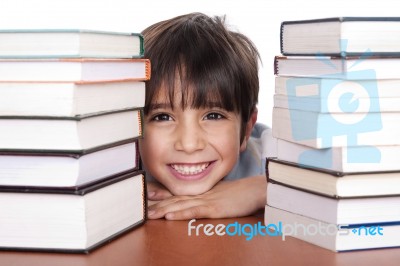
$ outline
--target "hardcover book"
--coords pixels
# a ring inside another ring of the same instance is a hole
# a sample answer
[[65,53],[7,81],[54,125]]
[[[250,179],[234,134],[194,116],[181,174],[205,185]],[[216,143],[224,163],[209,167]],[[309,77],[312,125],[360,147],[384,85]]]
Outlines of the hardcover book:
[[108,242],[126,232],[144,223],[146,216],[146,201],[144,172],[133,172],[86,186],[79,187],[51,189],[39,188],[27,188],[21,189],[13,187],[0,187],[0,202],[1,210],[0,215],[0,249],[12,250],[66,252],[70,253],[79,252],[88,252]]
[[355,198],[347,199],[336,199],[327,197],[277,184],[272,183],[268,183],[267,190],[267,205],[293,213],[308,217],[328,223],[337,224],[362,224],[381,223],[396,222],[400,221],[400,213],[394,210],[400,209],[400,196],[378,197]]
[[400,79],[400,74],[397,70],[400,66],[400,57],[394,57],[362,56],[349,56],[345,57],[325,56],[276,56],[274,62],[274,74],[280,76],[288,76],[320,78],[333,79],[356,80],[370,80],[393,79]]
[[26,186],[45,187],[68,187],[81,186],[125,172],[139,169],[139,156],[137,139],[130,139],[130,140],[118,142],[93,149],[83,150],[79,152],[61,151],[55,152],[39,150],[34,151],[30,150],[23,151],[17,150],[0,151],[0,186],[17,186],[22,187]]
[[[278,139],[277,142],[276,157],[284,161],[302,164],[317,168],[323,168],[339,172],[362,172],[385,171],[400,171],[400,145],[370,146],[360,146],[341,147],[317,149],[303,145],[298,144],[280,139]],[[367,154],[371,152],[371,147],[380,155],[380,159],[374,160],[373,156],[357,156],[358,160],[355,160],[351,158],[359,154]]]
[[150,80],[150,61],[147,59],[124,59],[84,58],[62,59],[54,58],[56,59],[0,59],[0,82],[99,82],[112,81],[135,80]]
[[[336,95],[339,97],[329,97],[329,98],[317,95],[311,96],[305,96],[301,97],[289,95],[275,94],[274,97],[274,107],[314,112],[325,113],[338,113],[343,112],[342,107],[338,102],[346,100],[345,92],[342,94]],[[348,102],[354,101],[358,101],[358,108],[352,113],[384,112],[400,112],[400,97],[394,98],[395,97],[381,98],[382,97],[371,98],[366,95],[364,97],[350,96],[347,97]],[[371,105],[370,102],[376,102],[376,105]]]
[[[324,113],[290,109],[274,107],[272,117],[272,128],[273,136],[277,138],[315,148],[347,147],[360,145],[369,146],[400,145],[400,112],[387,112],[383,113],[377,112],[369,112],[359,113],[353,112]],[[346,136],[354,136],[354,141],[349,140]]]
[[336,17],[332,18],[306,20],[288,21],[281,22],[281,33],[280,37],[281,43],[281,53],[285,55],[315,55],[320,54],[342,56],[367,54],[382,55],[398,55],[400,52],[400,17]]
[[139,107],[143,107],[145,100],[145,83],[142,81],[121,81],[119,82],[74,83],[70,82],[0,82],[0,116],[69,116],[86,115],[92,113]]
[[129,139],[140,137],[142,136],[142,108],[133,108],[97,113],[80,116],[68,117],[48,117],[34,116],[30,117],[22,116],[0,116],[0,150],[5,151],[26,150],[71,151],[71,152],[94,148]]
[[0,58],[81,58],[85,57],[100,58],[125,58],[142,57],[144,52],[143,35],[136,33],[131,33],[113,32],[90,30],[68,29],[11,29],[9,30],[0,30]]
[[[400,90],[394,88],[400,87],[400,79],[383,79],[379,80],[357,79],[353,80],[335,79],[320,77],[299,77],[291,76],[287,77],[281,76],[275,76],[275,94],[302,97],[316,97],[327,98],[337,95],[330,95],[336,90],[343,93],[346,92],[360,92],[360,88],[363,88],[369,92],[370,88],[375,89],[379,92],[377,95],[384,100],[388,100],[388,98],[400,98]],[[376,93],[372,94],[375,98]],[[358,77],[362,79],[362,76]],[[361,98],[357,95],[357,98]]]
[[[341,225],[323,222],[309,217],[296,214],[266,205],[265,210],[265,224],[280,224],[285,238],[289,237],[293,237],[336,252],[356,250],[374,249],[379,248],[400,247],[400,223],[385,223],[354,225]],[[286,232],[283,228],[288,228]]]
[[396,196],[400,195],[400,171],[382,171],[351,173],[331,171],[323,168],[319,168],[287,162],[276,158],[267,158],[266,169],[266,175],[269,182],[280,184],[297,189],[333,198],[354,198],[365,197],[388,196]]

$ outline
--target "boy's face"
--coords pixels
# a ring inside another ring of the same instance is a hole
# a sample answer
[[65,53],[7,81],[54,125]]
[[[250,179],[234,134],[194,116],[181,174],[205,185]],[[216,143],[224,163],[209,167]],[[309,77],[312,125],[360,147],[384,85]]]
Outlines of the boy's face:
[[182,110],[181,105],[181,93],[176,93],[174,101],[174,109],[172,109],[164,93],[159,93],[145,118],[145,128],[144,137],[140,142],[141,157],[147,171],[175,195],[197,195],[208,191],[218,182],[231,171],[237,161],[240,151],[245,149],[246,144],[240,145],[240,130],[241,120],[239,114],[216,107],[193,109],[189,108]]

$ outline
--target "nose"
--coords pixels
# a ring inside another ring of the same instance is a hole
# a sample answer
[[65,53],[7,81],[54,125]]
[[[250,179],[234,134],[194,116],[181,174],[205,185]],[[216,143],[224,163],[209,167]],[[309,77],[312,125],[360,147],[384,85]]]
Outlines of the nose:
[[190,154],[201,150],[205,148],[206,144],[205,133],[197,121],[192,120],[188,119],[189,120],[183,121],[177,126],[175,133],[176,140],[174,146],[177,151],[182,151]]

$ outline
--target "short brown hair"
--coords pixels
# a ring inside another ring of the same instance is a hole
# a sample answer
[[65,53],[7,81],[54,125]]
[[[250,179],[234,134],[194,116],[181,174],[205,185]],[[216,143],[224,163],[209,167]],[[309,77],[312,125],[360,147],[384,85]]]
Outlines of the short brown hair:
[[258,71],[258,61],[260,57],[255,45],[247,37],[240,33],[231,31],[225,26],[225,17],[210,17],[201,13],[191,13],[156,23],[142,31],[145,42],[145,57],[150,59],[152,67],[151,79],[146,83],[146,93],[145,114],[149,112],[149,107],[161,87],[167,88],[169,100],[172,108],[175,91],[175,79],[179,74],[182,93],[182,108],[190,107],[195,108],[205,107],[216,103],[222,108],[228,111],[235,111],[241,115],[241,141],[243,140],[246,125],[255,109],[258,101],[259,84]]

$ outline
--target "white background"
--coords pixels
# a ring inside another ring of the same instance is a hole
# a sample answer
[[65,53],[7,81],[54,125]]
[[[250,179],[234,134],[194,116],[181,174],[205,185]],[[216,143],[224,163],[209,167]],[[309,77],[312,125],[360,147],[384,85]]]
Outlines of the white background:
[[365,0],[361,1],[343,0],[326,1],[320,0],[275,0],[182,0],[54,0],[0,0],[0,28],[4,29],[25,28],[68,28],[101,30],[127,32],[140,32],[146,27],[158,21],[182,14],[196,11],[205,13],[209,15],[226,15],[228,23],[232,28],[245,34],[251,38],[258,48],[262,57],[262,65],[260,73],[259,121],[271,125],[272,96],[274,87],[273,58],[280,53],[279,42],[280,22],[287,20],[310,19],[343,16],[400,16],[400,2],[393,0]]

